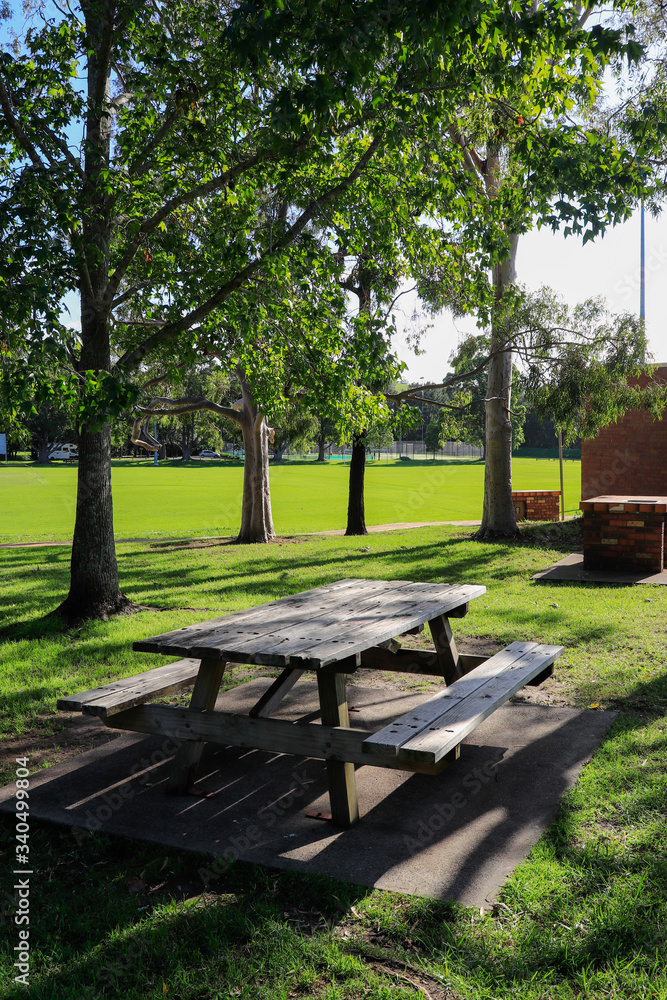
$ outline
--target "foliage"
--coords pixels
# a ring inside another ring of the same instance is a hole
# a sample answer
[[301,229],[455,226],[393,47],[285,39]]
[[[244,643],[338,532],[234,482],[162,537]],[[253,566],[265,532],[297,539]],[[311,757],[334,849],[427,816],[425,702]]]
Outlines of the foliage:
[[516,313],[514,342],[521,373],[521,387],[532,408],[543,416],[550,417],[563,432],[565,442],[572,443],[579,437],[593,437],[600,428],[616,420],[628,409],[645,408],[659,420],[667,403],[667,386],[652,381],[644,388],[631,378],[645,372],[651,372],[643,323],[631,314],[611,314],[602,299],[588,300],[570,309],[551,289],[543,288],[532,296],[527,296]]
[[[667,405],[667,387],[653,380],[645,388],[628,380],[650,369],[645,332],[636,315],[610,313],[603,299],[592,299],[571,308],[551,289],[545,286],[533,294],[517,288],[505,310],[502,338],[497,341],[496,352],[511,352],[514,360],[512,418],[517,417],[514,447],[519,447],[523,440],[522,428],[527,408],[555,421],[569,444],[579,437],[593,437],[601,427],[613,422],[628,409],[645,408],[658,420]],[[395,392],[390,398],[397,402],[429,399],[446,410],[449,416],[441,418],[445,436],[459,436],[464,440],[484,440],[477,421],[481,415],[479,405],[485,394],[485,372],[494,354],[488,334],[466,337],[451,359],[454,369],[439,387],[427,385]],[[446,394],[438,400],[436,393]]]
[[[427,241],[425,229],[409,248],[424,297],[457,287],[469,271],[478,276],[499,248],[493,226],[478,247],[480,212],[499,218],[507,207],[477,204],[450,147],[435,142],[441,120],[476,100],[502,118],[539,173],[537,161],[549,154],[538,140],[540,108],[564,103],[582,44],[593,60],[605,60],[609,51],[630,51],[624,41],[599,31],[572,37],[573,11],[564,6],[555,17],[544,11],[509,19],[491,3],[427,5],[416,15],[411,4],[375,2],[363,6],[320,1],[315,17],[310,4],[233,4],[225,7],[198,0],[195,8],[174,3],[159,8],[119,4],[110,96],[100,93],[114,119],[109,161],[90,133],[93,94],[84,94],[79,76],[87,59],[91,87],[98,40],[110,6],[83,3],[81,20],[67,14],[28,29],[20,54],[2,53],[3,212],[0,225],[8,252],[0,284],[0,314],[19,339],[30,321],[49,334],[59,328],[63,296],[95,279],[114,327],[119,356],[104,388],[119,397],[123,379],[152,353],[169,368],[176,356],[194,358],[212,342],[225,351],[232,330],[249,350],[248,375],[256,371],[256,315],[268,307],[262,274],[273,284],[268,320],[282,327],[294,301],[286,289],[294,267],[324,288],[330,267],[314,244],[310,224],[353,192],[357,216],[403,222],[433,204],[463,218],[456,236],[444,226]],[[109,214],[109,252],[86,236],[94,214]],[[278,395],[265,374],[251,387],[268,411]],[[72,133],[88,120],[84,163],[71,149]],[[559,174],[567,176],[568,157],[590,146],[573,133]],[[630,169],[600,144],[598,161]],[[393,261],[375,254],[375,274],[395,270]],[[589,223],[601,202],[591,196],[584,214]],[[354,237],[358,251],[369,246],[358,225]],[[301,257],[300,266],[285,262],[289,246]],[[408,193],[399,180],[407,168],[412,190]],[[513,107],[504,111],[503,99],[512,93]],[[40,264],[49,260],[48,283]],[[369,171],[365,188],[356,184]]]

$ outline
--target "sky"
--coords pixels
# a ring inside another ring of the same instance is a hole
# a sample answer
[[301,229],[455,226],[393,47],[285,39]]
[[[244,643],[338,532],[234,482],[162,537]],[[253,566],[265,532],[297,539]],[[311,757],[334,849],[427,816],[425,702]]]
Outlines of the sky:
[[[520,238],[517,259],[517,281],[533,291],[546,284],[559,293],[571,306],[590,297],[604,296],[612,312],[639,312],[640,266],[640,215],[638,210],[627,222],[612,229],[603,237],[583,245],[580,237],[566,237],[548,230],[534,231]],[[655,219],[645,215],[646,289],[646,326],[650,350],[656,362],[667,363],[667,214]],[[393,347],[400,359],[409,365],[404,380],[438,382],[448,368],[448,359],[463,335],[477,332],[473,318],[453,320],[450,314],[445,312],[431,320],[432,327],[421,340],[422,355],[416,356],[400,335],[394,339]],[[403,296],[396,313],[399,330],[409,327],[409,319],[414,306],[414,297]]]

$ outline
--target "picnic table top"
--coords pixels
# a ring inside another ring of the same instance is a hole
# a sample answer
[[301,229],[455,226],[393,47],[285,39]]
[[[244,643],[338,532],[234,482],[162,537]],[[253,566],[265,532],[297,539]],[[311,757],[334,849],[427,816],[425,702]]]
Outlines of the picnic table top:
[[486,592],[485,586],[356,579],[347,579],[299,593],[224,616],[135,642],[133,650],[184,657],[221,659],[232,662],[317,669],[337,662],[450,612]]

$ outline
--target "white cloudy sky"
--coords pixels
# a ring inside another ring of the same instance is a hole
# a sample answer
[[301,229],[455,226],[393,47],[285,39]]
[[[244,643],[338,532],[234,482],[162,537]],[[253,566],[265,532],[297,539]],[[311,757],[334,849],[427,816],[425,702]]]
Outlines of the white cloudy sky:
[[[572,304],[593,296],[604,296],[613,310],[639,313],[640,239],[640,219],[638,211],[629,221],[611,230],[602,238],[582,246],[581,239],[554,234],[549,230],[535,231],[520,238],[517,262],[517,279],[532,290],[544,284],[549,285]],[[650,349],[656,361],[667,363],[667,214],[655,220],[647,214],[645,220],[646,260],[646,323]],[[401,336],[395,340],[394,347],[400,358],[408,364],[406,379],[436,381],[445,373],[449,356],[463,333],[476,332],[474,321],[470,319],[453,321],[448,313],[438,316],[420,344],[425,354],[416,357]],[[413,307],[405,296],[402,316],[396,317],[405,324]]]

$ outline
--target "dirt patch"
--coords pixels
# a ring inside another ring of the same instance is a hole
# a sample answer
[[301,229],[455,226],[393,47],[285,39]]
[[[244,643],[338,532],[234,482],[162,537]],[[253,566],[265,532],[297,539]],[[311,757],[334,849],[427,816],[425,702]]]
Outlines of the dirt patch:
[[109,729],[97,719],[83,716],[78,713],[59,713],[57,717],[49,714],[39,717],[38,725],[16,736],[0,739],[0,781],[4,784],[10,782],[15,769],[15,761],[18,756],[28,756],[30,761],[30,770],[34,771],[66,760],[118,738],[122,734]]

